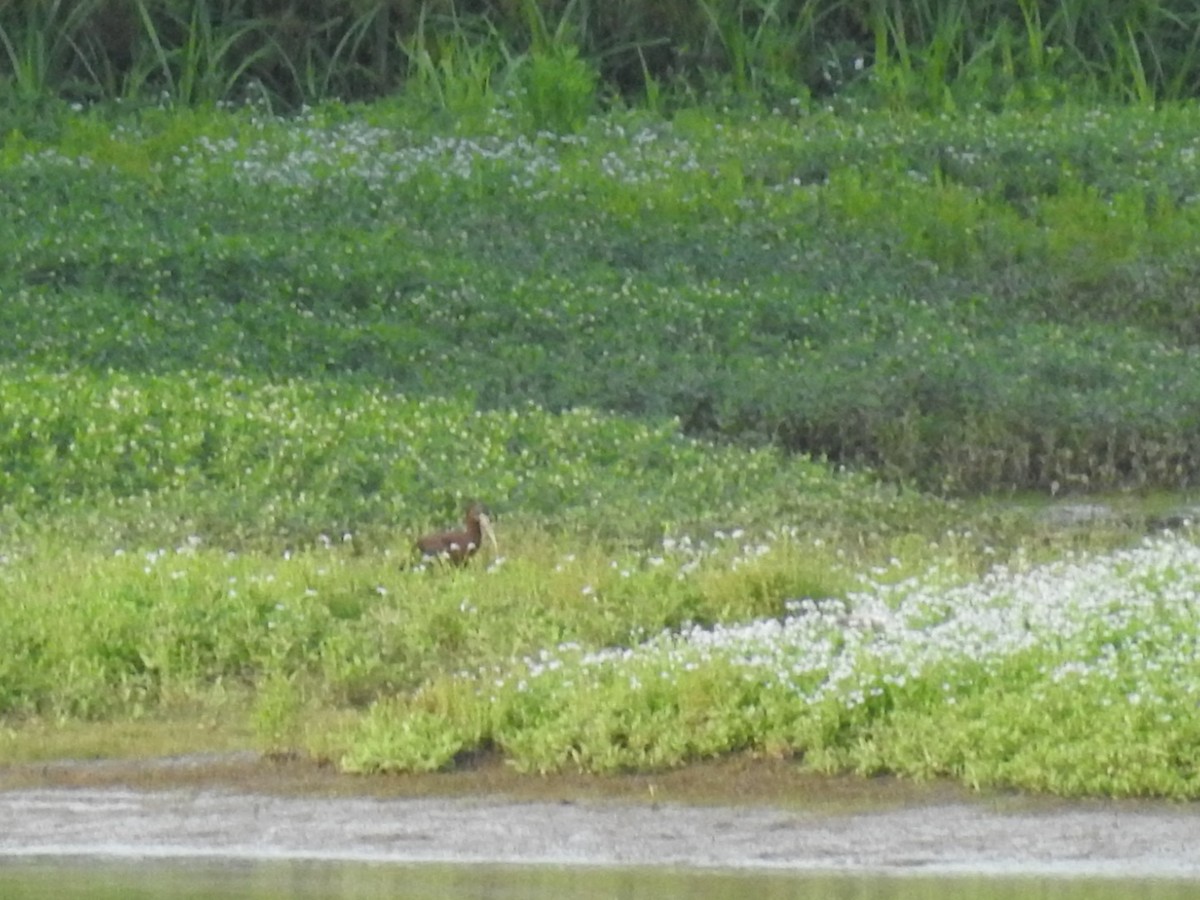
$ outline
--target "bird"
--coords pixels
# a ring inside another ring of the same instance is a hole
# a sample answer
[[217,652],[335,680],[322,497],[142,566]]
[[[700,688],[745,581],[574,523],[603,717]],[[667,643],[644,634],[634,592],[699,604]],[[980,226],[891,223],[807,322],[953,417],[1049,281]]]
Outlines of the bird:
[[428,534],[419,538],[415,544],[423,558],[441,559],[462,567],[480,548],[484,535],[490,540],[494,550],[498,553],[498,545],[491,524],[489,513],[485,505],[475,501],[467,508],[465,516],[465,530],[450,530]]

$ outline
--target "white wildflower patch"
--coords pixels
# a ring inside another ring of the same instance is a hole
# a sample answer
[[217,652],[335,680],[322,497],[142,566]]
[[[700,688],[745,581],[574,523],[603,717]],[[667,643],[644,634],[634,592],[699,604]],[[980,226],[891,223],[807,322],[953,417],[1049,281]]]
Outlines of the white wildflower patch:
[[[602,180],[640,187],[701,169],[696,151],[686,139],[675,136],[667,138],[652,130],[598,135],[593,139],[613,148],[604,152],[582,153],[590,139],[583,135],[423,136],[358,120],[329,124],[314,114],[287,124],[267,121],[255,139],[238,138],[212,139],[201,137],[178,154],[176,162],[198,182],[206,181],[218,169],[245,186],[276,185],[303,190],[319,188],[333,182],[349,182],[384,191],[408,182],[448,184],[470,182],[486,175],[503,176],[514,190],[543,192],[549,189],[565,190],[580,179],[599,176]],[[575,172],[564,173],[564,159],[570,157]]]
[[[889,584],[870,582],[844,600],[792,602],[784,618],[663,633],[638,646],[590,652],[568,647],[524,661],[520,676],[528,683],[559,676],[565,664],[580,670],[573,678],[607,679],[613,671],[627,669],[682,673],[716,663],[731,665],[766,688],[780,690],[814,703],[832,700],[852,708],[886,688],[901,687],[934,671],[940,673],[936,687],[948,696],[964,686],[947,680],[947,674],[958,670],[971,679],[985,676],[1021,653],[1044,655],[1048,679],[1110,679],[1128,676],[1131,665],[1157,675],[1177,673],[1180,679],[1170,685],[1180,693],[1200,699],[1200,602],[1200,548],[1186,539],[1153,539],[1132,550],[1052,563],[1022,571],[998,568],[974,584],[939,588],[939,575]],[[1148,688],[1126,691],[1127,702],[1146,702]]]

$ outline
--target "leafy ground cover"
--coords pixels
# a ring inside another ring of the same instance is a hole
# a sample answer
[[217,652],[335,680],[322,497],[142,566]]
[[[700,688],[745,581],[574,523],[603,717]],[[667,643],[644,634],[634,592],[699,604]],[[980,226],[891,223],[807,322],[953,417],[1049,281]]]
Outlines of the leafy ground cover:
[[640,417],[678,418],[687,434],[810,452],[945,491],[1064,486],[1184,488],[1196,479],[1196,232],[1196,110],[1075,110],[962,117],[680,114],[669,122],[634,113],[596,120],[581,134],[527,136],[501,113],[478,121],[471,132],[414,130],[400,106],[351,111],[332,106],[289,121],[242,113],[151,113],[113,127],[96,114],[67,118],[53,143],[10,134],[0,157],[10,215],[1,226],[4,358],[49,369],[73,366],[159,374],[199,371],[354,382],[413,396],[460,396],[488,410],[531,401],[552,411],[584,406]]
[[[498,752],[525,770],[646,768],[734,752],[791,757],[820,770],[890,771],[1075,793],[1195,795],[1195,559],[1185,537],[1128,549],[1129,531],[1084,534],[1085,556],[1054,562],[1077,537],[1046,532],[1022,515],[924,495],[976,489],[1184,488],[1195,479],[1195,109],[1080,109],[941,117],[809,111],[611,113],[565,133],[539,132],[505,106],[449,122],[398,100],[364,108],[328,104],[285,120],[252,108],[55,112],[38,130],[8,131],[0,148],[0,253],[0,453],[0,717],[12,742],[48,722],[123,722],[189,714],[253,723],[265,749],[308,752],[354,771],[424,770]],[[419,530],[453,521],[467,498],[484,498],[499,515],[502,552],[461,573],[414,565],[408,548]]]
[[784,614],[737,624],[672,628],[634,646],[597,649],[572,641],[503,666],[436,679],[411,696],[375,706],[359,727],[343,764],[351,770],[436,769],[483,744],[494,745],[524,771],[617,771],[660,768],[737,751],[804,757],[805,764],[821,771],[896,772],[918,777],[953,776],[976,787],[997,785],[1068,794],[1093,793],[1195,797],[1200,781],[1196,739],[1200,733],[1200,621],[1195,604],[1200,568],[1195,543],[1168,538],[1112,554],[1071,559],[1022,570],[996,567],[979,581],[947,586],[936,572],[912,579],[868,577],[840,598],[786,600]]

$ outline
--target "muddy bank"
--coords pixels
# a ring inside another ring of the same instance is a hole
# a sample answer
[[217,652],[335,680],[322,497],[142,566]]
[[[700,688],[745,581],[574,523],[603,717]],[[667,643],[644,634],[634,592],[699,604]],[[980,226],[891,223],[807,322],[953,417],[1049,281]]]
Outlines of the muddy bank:
[[[946,785],[927,788],[886,781],[828,780],[823,794],[816,779],[797,775],[785,786],[786,766],[763,777],[779,791],[774,801],[749,789],[746,803],[682,802],[664,798],[680,792],[673,779],[608,781],[608,796],[586,790],[586,781],[526,780],[526,793],[470,780],[424,781],[346,779],[300,768],[266,766],[249,756],[132,763],[57,764],[0,771],[0,857],[81,855],[132,858],[210,857],[408,862],[690,866],[767,869],[1144,876],[1200,879],[1200,804],[1067,803],[1015,797],[972,798]],[[252,784],[248,772],[275,773]],[[141,773],[136,786],[122,785],[135,770]]]
[[697,807],[596,802],[571,803],[513,802],[490,798],[306,798],[235,794],[210,790],[146,792],[117,789],[40,789],[0,793],[0,856],[77,855],[135,858],[209,857],[407,862],[689,866],[815,870],[962,872],[1184,877],[1200,879],[1200,819],[1193,810],[1072,810],[1003,813],[977,805],[934,806],[849,814],[810,813],[758,807]]

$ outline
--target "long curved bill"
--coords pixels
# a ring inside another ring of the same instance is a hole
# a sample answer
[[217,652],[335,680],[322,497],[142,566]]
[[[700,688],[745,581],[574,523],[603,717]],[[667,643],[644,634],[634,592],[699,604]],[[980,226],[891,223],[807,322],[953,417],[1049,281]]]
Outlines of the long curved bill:
[[499,548],[489,517],[482,513],[479,517],[479,521],[483,532],[486,537],[491,543],[496,554],[499,554]]

